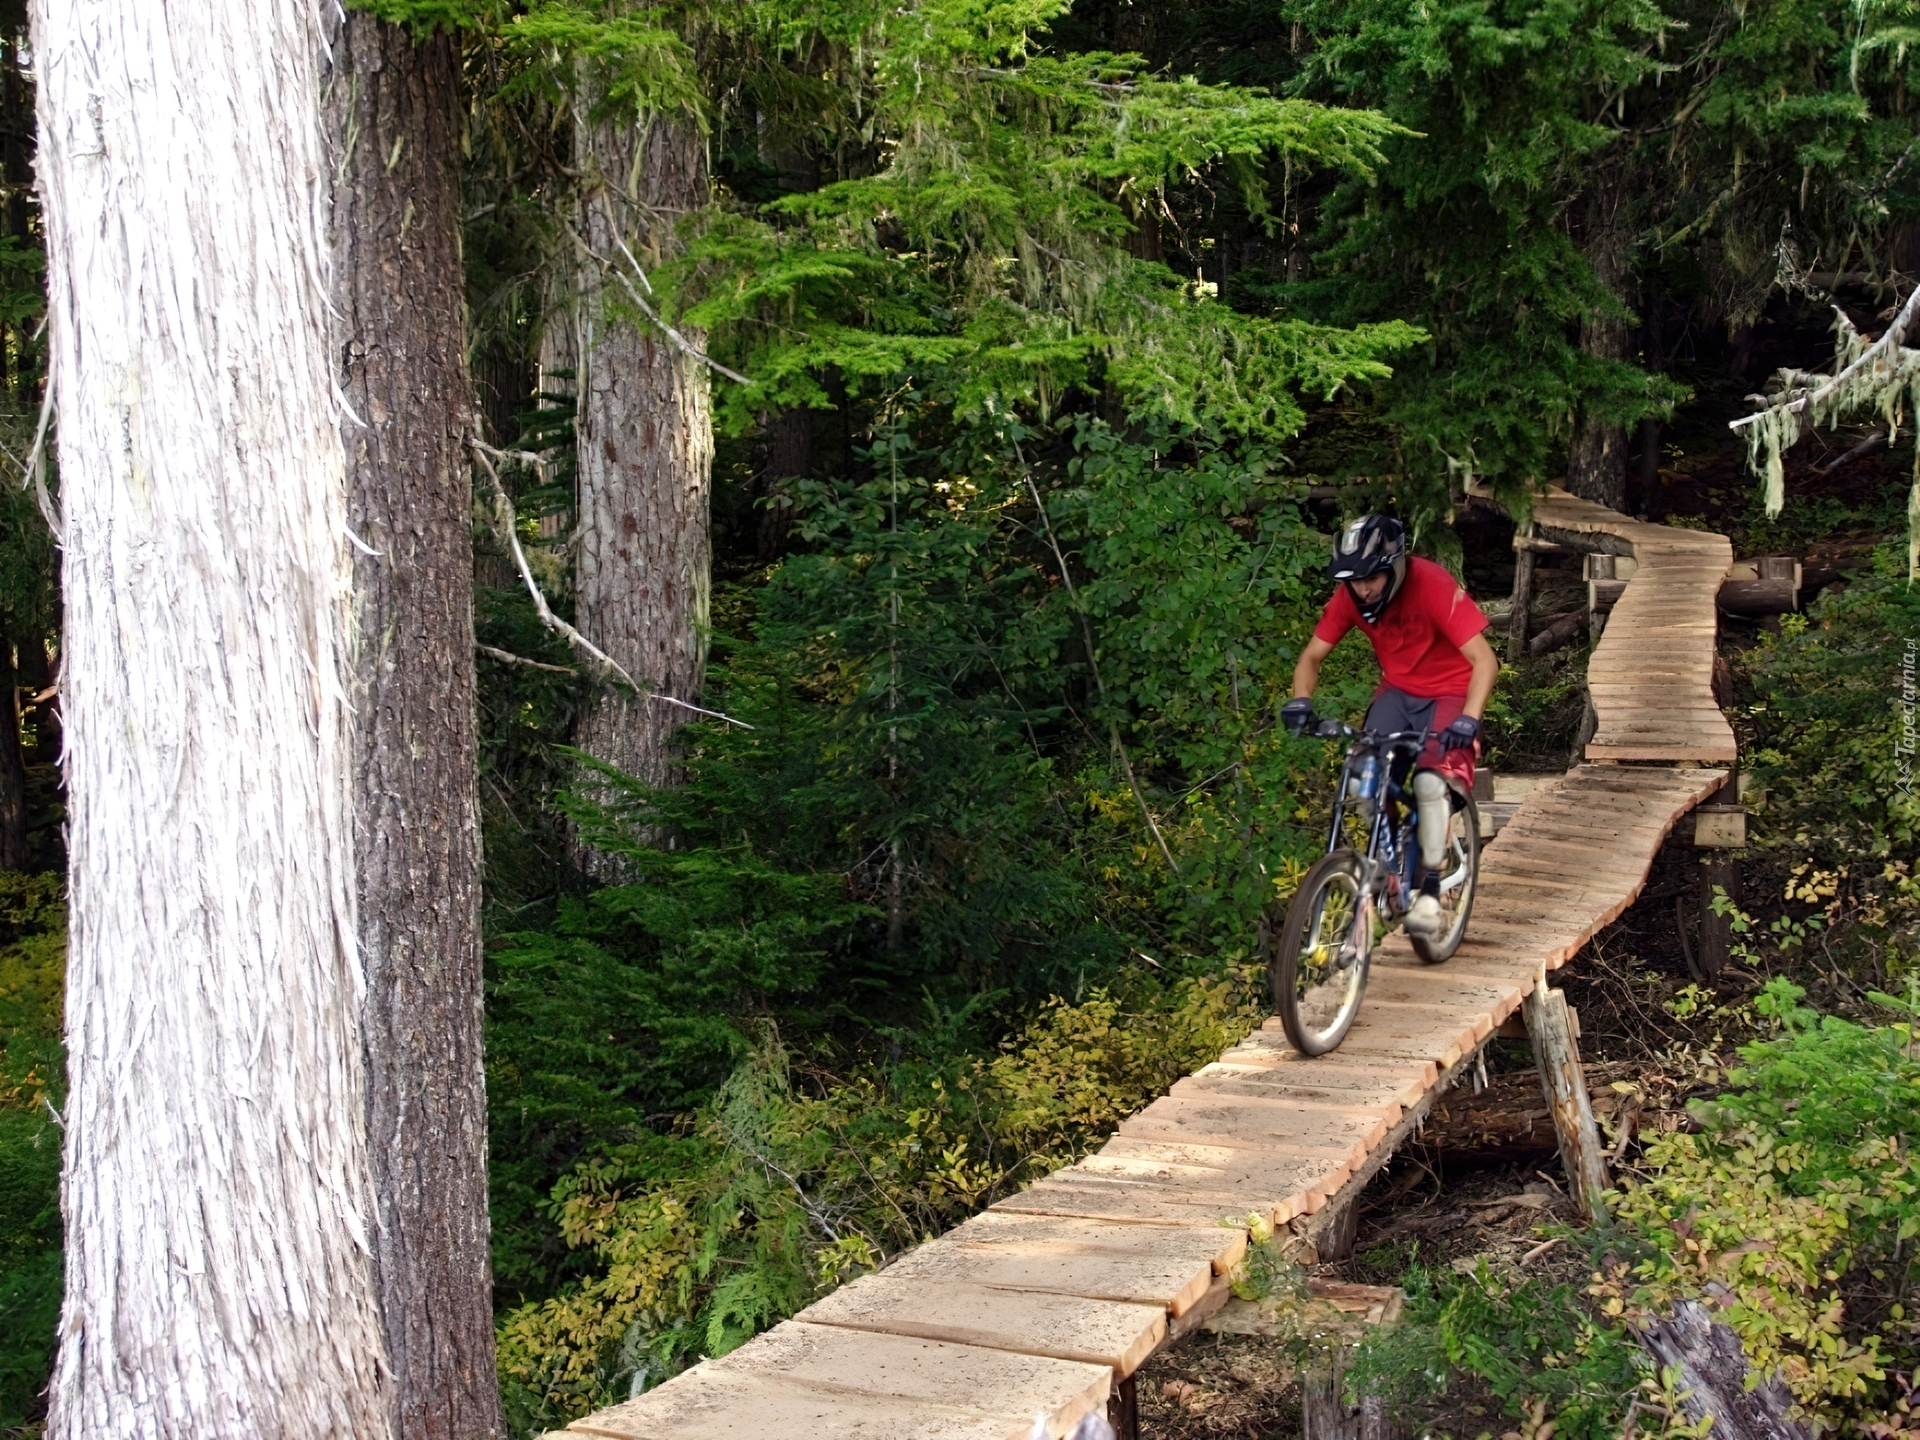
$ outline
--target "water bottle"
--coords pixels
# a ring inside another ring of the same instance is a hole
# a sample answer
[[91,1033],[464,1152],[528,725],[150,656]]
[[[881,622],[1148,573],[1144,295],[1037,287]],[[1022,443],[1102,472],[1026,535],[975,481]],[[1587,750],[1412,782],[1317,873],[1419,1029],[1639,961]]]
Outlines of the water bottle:
[[1378,756],[1370,753],[1363,757],[1359,772],[1359,794],[1363,800],[1370,802],[1376,798],[1378,792],[1381,774],[1381,768]]
[[1371,818],[1380,783],[1381,769],[1378,757],[1372,753],[1363,756],[1348,782],[1348,796],[1357,801],[1360,815],[1364,818]]

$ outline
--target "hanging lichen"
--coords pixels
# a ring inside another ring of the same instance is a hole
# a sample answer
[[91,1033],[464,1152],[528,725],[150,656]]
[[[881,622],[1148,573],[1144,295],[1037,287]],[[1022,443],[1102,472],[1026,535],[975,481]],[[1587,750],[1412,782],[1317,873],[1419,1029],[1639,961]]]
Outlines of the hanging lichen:
[[[1750,397],[1765,402],[1761,411],[1732,423],[1732,428],[1746,433],[1749,464],[1761,477],[1766,515],[1777,516],[1784,506],[1784,453],[1800,438],[1803,424],[1821,428],[1866,411],[1876,412],[1886,424],[1889,446],[1897,441],[1909,408],[1920,409],[1920,350],[1904,343],[1920,322],[1920,290],[1916,288],[1882,336],[1870,343],[1836,306],[1836,354],[1833,375],[1793,370],[1776,372],[1770,395]],[[1920,573],[1920,454],[1917,450],[1913,486],[1909,499],[1909,577]]]

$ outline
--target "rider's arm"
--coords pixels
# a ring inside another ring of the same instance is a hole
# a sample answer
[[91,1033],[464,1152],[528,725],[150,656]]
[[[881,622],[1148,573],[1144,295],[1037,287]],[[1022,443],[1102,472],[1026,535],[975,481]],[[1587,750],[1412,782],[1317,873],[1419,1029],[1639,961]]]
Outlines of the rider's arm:
[[[1499,662],[1483,634],[1476,634],[1461,645],[1461,653],[1472,665],[1472,675],[1462,713],[1475,719],[1481,718],[1498,678]],[[1299,667],[1295,679],[1296,694],[1299,689]],[[1318,665],[1316,659],[1313,674],[1317,677]],[[1303,653],[1301,665],[1305,665],[1306,657]]]
[[[1322,663],[1333,648],[1334,643],[1322,639],[1316,635],[1310,639],[1297,661],[1293,679],[1293,698],[1311,698],[1316,688]],[[1490,681],[1482,698],[1482,704],[1492,688]],[[1486,648],[1482,640],[1482,649]]]

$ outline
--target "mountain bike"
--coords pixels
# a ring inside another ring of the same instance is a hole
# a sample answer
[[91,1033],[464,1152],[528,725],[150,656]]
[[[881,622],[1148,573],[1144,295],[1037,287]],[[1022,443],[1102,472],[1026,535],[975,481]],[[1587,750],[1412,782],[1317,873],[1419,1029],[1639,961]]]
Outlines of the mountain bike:
[[[1330,821],[1326,854],[1307,871],[1289,906],[1269,967],[1275,1007],[1291,1045],[1303,1055],[1317,1056],[1335,1049],[1347,1035],[1362,1001],[1374,946],[1401,920],[1418,891],[1419,852],[1411,780],[1428,732],[1363,733],[1334,720],[1323,720],[1304,732],[1314,738],[1350,740]],[[1479,854],[1479,821],[1473,799],[1449,787],[1451,802],[1447,850],[1439,881],[1445,928],[1433,938],[1408,937],[1423,962],[1440,964],[1454,954],[1465,932],[1474,896]]]

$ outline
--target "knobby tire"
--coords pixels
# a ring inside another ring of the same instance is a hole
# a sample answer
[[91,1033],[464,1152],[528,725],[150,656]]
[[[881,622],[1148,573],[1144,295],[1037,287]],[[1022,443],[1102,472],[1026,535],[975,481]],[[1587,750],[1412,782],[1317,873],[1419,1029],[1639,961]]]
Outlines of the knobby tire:
[[[1318,1056],[1337,1048],[1350,1029],[1365,991],[1373,937],[1354,928],[1373,926],[1373,903],[1363,903],[1363,862],[1351,848],[1330,852],[1307,871],[1291,903],[1269,968],[1275,1008],[1290,1043],[1301,1055]],[[1330,949],[1334,956],[1351,941],[1358,941],[1357,957],[1318,1004],[1304,1007],[1303,980],[1310,986],[1320,969],[1314,958]],[[1331,901],[1337,913],[1330,923],[1326,915]],[[1332,1014],[1326,1014],[1328,1002],[1335,1002]]]

